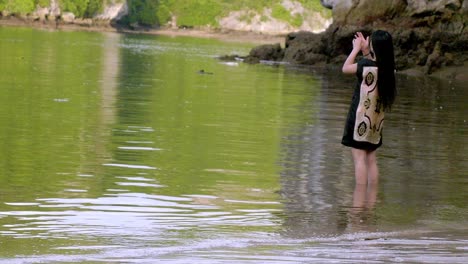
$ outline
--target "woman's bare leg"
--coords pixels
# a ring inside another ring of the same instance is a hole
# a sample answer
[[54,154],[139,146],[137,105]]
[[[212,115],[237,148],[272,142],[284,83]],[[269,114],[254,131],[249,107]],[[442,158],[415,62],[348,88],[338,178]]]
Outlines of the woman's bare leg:
[[378,182],[379,171],[378,168],[377,163],[376,150],[368,152],[367,153],[367,166],[368,180],[370,184],[377,184]]
[[352,148],[352,154],[354,162],[356,184],[362,184],[366,185],[367,183],[368,174],[367,165],[368,161],[367,158],[367,152],[364,150]]

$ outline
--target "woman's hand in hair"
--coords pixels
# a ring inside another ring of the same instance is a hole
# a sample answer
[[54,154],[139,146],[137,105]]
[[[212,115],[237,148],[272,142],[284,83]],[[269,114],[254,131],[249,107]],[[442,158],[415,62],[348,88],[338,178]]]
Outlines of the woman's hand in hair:
[[342,68],[342,72],[346,74],[352,74],[356,73],[357,69],[357,65],[355,62],[356,57],[359,52],[361,52],[363,45],[369,46],[364,43],[364,42],[368,42],[366,40],[360,32],[357,32],[354,37],[352,42],[353,48],[351,52],[345,61]]
[[361,43],[360,50],[364,56],[368,56],[366,55],[370,54],[369,41],[369,37],[365,38],[363,34],[361,32],[357,32],[355,35],[356,38],[360,39],[360,45]]
[[363,42],[365,42],[365,40],[360,32],[357,32],[354,37],[352,42],[353,46],[353,50],[356,51],[360,51],[362,50]]

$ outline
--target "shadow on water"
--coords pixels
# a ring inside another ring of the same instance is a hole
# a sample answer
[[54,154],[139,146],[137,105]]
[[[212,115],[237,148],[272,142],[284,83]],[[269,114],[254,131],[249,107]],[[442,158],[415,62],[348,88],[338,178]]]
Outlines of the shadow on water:
[[[0,153],[0,263],[108,263],[306,263],[354,263],[367,262],[464,263],[468,257],[467,218],[467,93],[462,84],[398,76],[399,97],[393,111],[388,114],[384,134],[384,145],[378,154],[381,179],[378,186],[355,186],[350,150],[339,144],[355,79],[342,76],[337,69],[219,63],[214,57],[232,52],[245,53],[251,47],[208,40],[144,36],[0,29],[2,50],[14,50],[15,44],[22,48],[5,55],[2,72],[11,72],[0,77],[0,88],[5,91],[1,107],[0,124],[5,128],[0,140],[5,146]],[[24,44],[40,39],[36,46]],[[43,78],[30,78],[31,71]],[[200,68],[212,73],[200,75]]]

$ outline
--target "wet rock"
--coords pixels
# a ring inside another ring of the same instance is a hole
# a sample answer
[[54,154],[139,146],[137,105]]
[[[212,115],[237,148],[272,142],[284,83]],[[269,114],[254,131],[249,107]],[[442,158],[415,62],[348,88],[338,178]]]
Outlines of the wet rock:
[[284,55],[284,51],[279,43],[275,44],[267,44],[256,47],[251,50],[249,54],[245,59],[245,62],[250,63],[257,63],[263,60],[274,61],[280,61],[283,59]]
[[208,72],[203,69],[200,70],[196,73],[200,74],[204,75],[202,74],[207,75],[211,75],[215,74],[212,72]]
[[432,53],[428,56],[427,61],[425,67],[425,73],[428,74],[432,73],[434,69],[440,67],[443,61],[443,56],[441,56],[441,46],[440,42],[437,42]]
[[234,55],[227,55],[219,56],[218,59],[222,61],[228,62],[243,61],[245,59],[245,55],[244,57],[242,56],[240,56],[236,54]]

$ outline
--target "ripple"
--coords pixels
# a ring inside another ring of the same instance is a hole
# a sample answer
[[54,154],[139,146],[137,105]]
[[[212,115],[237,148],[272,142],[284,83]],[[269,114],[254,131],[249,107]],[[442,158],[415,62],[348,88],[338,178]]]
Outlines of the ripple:
[[122,186],[130,186],[145,187],[149,187],[160,188],[165,187],[164,185],[152,184],[148,183],[136,182],[116,182],[117,185]]
[[105,163],[107,164],[103,164],[103,166],[118,167],[124,168],[137,169],[154,170],[158,169],[155,167],[144,165],[133,165],[127,164],[109,163]]
[[159,148],[145,147],[137,147],[125,146],[121,146],[123,147],[118,147],[119,149],[128,150],[135,150],[152,151],[159,151],[163,150]]

